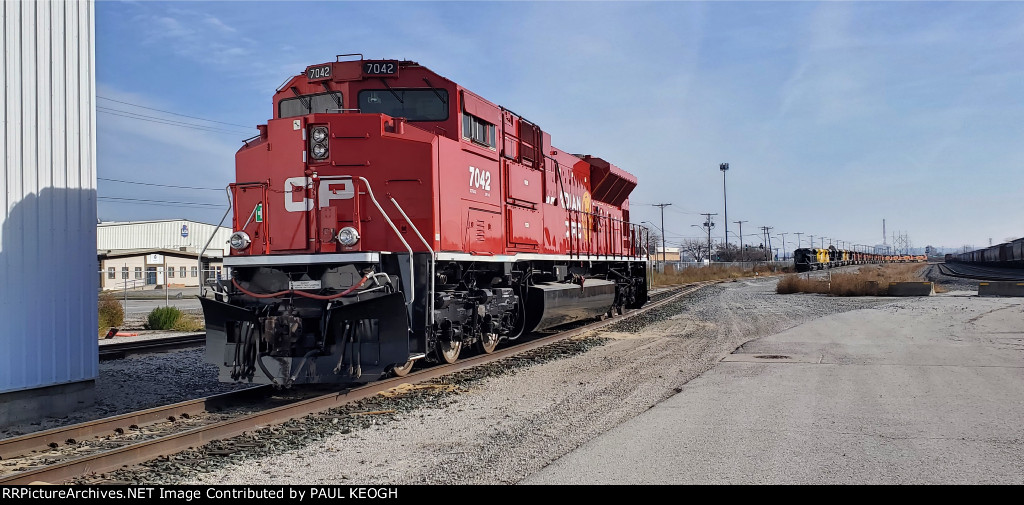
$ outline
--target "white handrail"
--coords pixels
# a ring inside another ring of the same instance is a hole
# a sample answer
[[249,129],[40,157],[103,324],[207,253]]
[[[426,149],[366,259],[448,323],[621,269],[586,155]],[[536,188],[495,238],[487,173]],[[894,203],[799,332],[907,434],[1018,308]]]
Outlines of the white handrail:
[[434,321],[434,283],[436,278],[436,274],[434,270],[436,262],[436,257],[435,252],[395,199],[392,196],[391,200],[403,217],[409,224],[431,254],[431,263],[430,267],[431,283],[431,290],[428,294],[430,305],[430,310],[428,316],[428,326],[427,331],[432,330]]
[[409,255],[410,268],[409,297],[406,304],[410,305],[413,301],[415,297],[415,287],[414,264],[413,252],[410,246],[378,202],[373,193],[370,184],[366,178],[359,176],[358,178],[366,185],[368,194],[375,206],[403,244],[408,251]]
[[[225,190],[229,205],[227,210],[215,229],[214,232],[204,246],[199,255],[198,264],[199,272],[203,272],[203,258],[208,247],[216,235],[224,221],[233,208],[233,204],[230,191],[230,186],[225,188]],[[200,291],[200,296],[205,298],[205,290],[206,292],[205,284],[201,275],[199,276]]]

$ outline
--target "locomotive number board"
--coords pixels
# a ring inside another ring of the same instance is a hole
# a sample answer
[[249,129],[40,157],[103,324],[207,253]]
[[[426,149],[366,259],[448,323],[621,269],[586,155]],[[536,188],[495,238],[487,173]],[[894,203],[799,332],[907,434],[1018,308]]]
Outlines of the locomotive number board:
[[399,65],[397,60],[366,60],[362,62],[362,72],[364,76],[397,76],[399,72]]
[[332,76],[332,64],[323,64],[321,65],[317,65],[311,66],[306,69],[306,78],[311,81],[330,79]]

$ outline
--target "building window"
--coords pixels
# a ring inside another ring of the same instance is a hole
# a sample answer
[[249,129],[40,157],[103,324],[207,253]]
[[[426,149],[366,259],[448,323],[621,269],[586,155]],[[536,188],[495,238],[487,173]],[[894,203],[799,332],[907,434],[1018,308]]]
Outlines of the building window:
[[141,280],[143,277],[143,271],[142,267],[136,267],[134,268],[135,278],[137,280]]
[[173,267],[168,267],[167,269],[167,273],[169,278],[174,278],[175,276],[175,268]]
[[493,148],[495,147],[495,126],[470,114],[463,113],[463,137],[479,144]]
[[129,277],[129,271],[128,267],[124,266],[126,267],[122,267],[122,279],[126,281]]
[[196,278],[198,277],[198,267],[194,266],[192,267],[191,268],[191,277]]
[[116,269],[113,267],[108,267],[107,276],[108,279],[116,279]]
[[185,266],[181,266],[180,269],[180,277],[182,278],[186,278],[186,268]]

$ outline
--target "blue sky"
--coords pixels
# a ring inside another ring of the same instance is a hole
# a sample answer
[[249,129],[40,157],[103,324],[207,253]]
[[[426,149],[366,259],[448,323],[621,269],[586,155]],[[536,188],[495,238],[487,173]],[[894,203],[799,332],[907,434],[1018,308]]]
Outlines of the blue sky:
[[[861,244],[881,243],[883,218],[889,231],[906,233],[915,246],[979,247],[1024,235],[1024,120],[1024,2],[877,2],[122,2],[98,1],[96,5],[99,213],[103,221],[186,217],[216,224],[226,210],[224,192],[131,184],[113,180],[202,188],[223,188],[232,180],[234,151],[272,115],[271,98],[276,87],[311,64],[332,61],[337,53],[363,53],[367,58],[412,59],[539,124],[562,150],[600,156],[637,175],[640,184],[631,197],[633,221],[661,222],[655,203],[672,203],[664,212],[668,243],[701,236],[702,213],[717,213],[713,238],[721,240],[724,213],[721,162],[731,164],[726,176],[729,221],[743,220],[744,243],[759,243],[758,227],[785,233],[789,251],[799,231],[805,246],[811,234]],[[203,125],[207,130],[156,123],[153,118]],[[155,203],[151,201],[203,203],[208,206]],[[158,111],[218,121],[213,123]],[[739,226],[730,224],[733,243]]]

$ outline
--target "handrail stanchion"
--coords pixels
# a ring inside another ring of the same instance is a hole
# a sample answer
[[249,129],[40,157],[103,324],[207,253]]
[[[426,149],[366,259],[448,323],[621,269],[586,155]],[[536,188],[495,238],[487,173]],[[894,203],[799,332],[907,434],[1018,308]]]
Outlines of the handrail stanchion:
[[433,249],[398,203],[392,196],[391,201],[411,227],[415,233],[431,254],[430,276],[431,274],[430,292],[427,296],[429,297],[430,309],[428,316],[427,327],[428,331],[433,329],[434,317],[434,293],[436,274],[435,269],[436,259],[436,255]]
[[203,258],[208,247],[216,235],[226,218],[233,208],[233,203],[230,192],[230,185],[225,188],[228,204],[228,208],[212,234],[201,251],[198,258],[198,263],[200,291],[200,296],[205,298],[205,284],[202,275]]
[[402,243],[406,248],[409,254],[410,271],[409,288],[409,296],[406,304],[411,305],[415,297],[414,264],[413,251],[408,243],[401,234],[388,215],[383,209],[376,199],[372,191],[370,184],[366,178],[359,176],[358,178],[367,186],[367,193],[374,205]]

